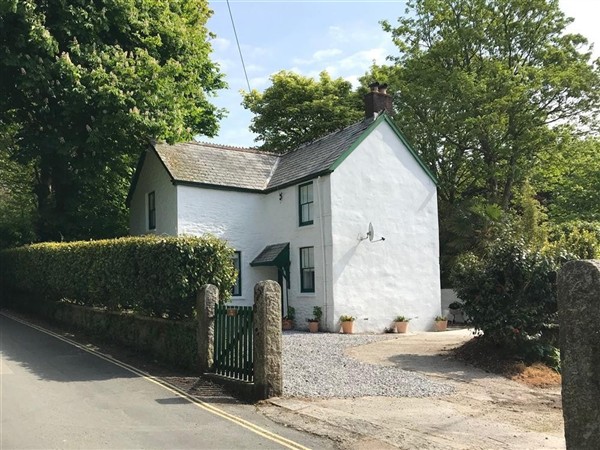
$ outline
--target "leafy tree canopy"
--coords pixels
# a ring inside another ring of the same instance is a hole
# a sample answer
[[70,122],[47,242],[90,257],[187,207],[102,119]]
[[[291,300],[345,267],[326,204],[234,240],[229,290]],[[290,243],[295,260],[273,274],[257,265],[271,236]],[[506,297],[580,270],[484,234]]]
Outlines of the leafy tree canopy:
[[279,153],[291,150],[359,120],[363,114],[362,100],[359,95],[353,93],[351,84],[341,78],[332,79],[327,72],[321,72],[318,80],[287,71],[281,71],[271,77],[272,85],[262,93],[254,90],[248,93],[243,92],[243,106],[255,114],[250,129],[258,134],[257,141],[263,141],[262,149]]
[[388,82],[396,94],[397,120],[440,181],[440,199],[451,204],[477,195],[505,210],[509,208],[515,187],[528,177],[538,154],[557,140],[553,124],[570,123],[576,126],[598,126],[593,122],[599,106],[600,76],[597,62],[593,64],[586,39],[582,35],[564,33],[571,20],[560,11],[557,0],[409,0],[406,13],[394,27],[389,21],[383,23],[400,52],[393,69],[375,68],[374,72],[388,77]]
[[600,156],[600,138],[592,137],[581,139],[568,132],[562,135],[554,151],[542,154],[534,172],[533,179],[542,201],[547,208],[550,220],[557,223],[575,220],[594,221],[600,221]]
[[11,133],[8,129],[0,130],[0,249],[12,246],[26,244],[36,239],[32,224],[35,208],[35,200],[31,188],[33,180],[33,172],[30,167],[22,165],[8,158],[7,147],[15,144],[11,141]]
[[171,141],[188,140],[197,134],[214,135],[220,113],[206,98],[225,85],[217,68],[209,59],[211,49],[205,24],[210,15],[206,0],[185,0],[174,2],[159,0],[107,0],[102,2],[49,0],[42,2],[30,0],[0,0],[0,77],[5,88],[0,99],[0,127],[14,126],[13,145],[6,149],[10,157],[35,170],[34,190],[36,194],[38,214],[37,231],[42,240],[104,237],[123,233],[126,229],[125,195],[134,161],[151,137]]

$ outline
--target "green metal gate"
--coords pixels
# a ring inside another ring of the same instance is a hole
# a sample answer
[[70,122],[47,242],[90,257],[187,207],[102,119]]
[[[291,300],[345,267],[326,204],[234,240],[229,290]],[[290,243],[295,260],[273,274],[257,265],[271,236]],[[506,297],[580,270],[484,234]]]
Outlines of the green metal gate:
[[216,304],[214,346],[214,362],[215,374],[244,381],[252,382],[254,374],[253,353],[253,307],[231,306]]

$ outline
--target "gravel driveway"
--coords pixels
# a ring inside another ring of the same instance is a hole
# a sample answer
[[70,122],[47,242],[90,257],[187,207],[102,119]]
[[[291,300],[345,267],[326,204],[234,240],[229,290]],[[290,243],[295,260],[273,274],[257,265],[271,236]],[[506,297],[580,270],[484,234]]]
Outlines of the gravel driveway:
[[286,332],[283,336],[283,356],[284,396],[329,398],[334,397],[344,398],[370,396],[407,397],[423,397],[443,395],[453,393],[455,389],[449,384],[431,381],[422,375],[392,366],[375,365],[359,361],[345,354],[345,349],[395,338],[390,335],[350,335],[331,333]]

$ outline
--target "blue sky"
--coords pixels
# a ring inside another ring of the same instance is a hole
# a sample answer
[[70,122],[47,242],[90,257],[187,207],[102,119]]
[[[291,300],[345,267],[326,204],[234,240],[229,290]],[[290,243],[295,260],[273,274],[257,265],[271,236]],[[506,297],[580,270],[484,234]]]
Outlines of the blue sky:
[[[246,67],[251,88],[262,91],[269,86],[269,76],[281,70],[291,70],[309,76],[316,76],[325,69],[334,77],[340,76],[354,83],[368,70],[373,61],[379,64],[384,63],[387,55],[394,55],[396,51],[388,34],[382,31],[379,21],[386,18],[393,23],[405,12],[406,1],[311,1],[307,0],[283,1],[229,0]],[[199,140],[238,146],[255,146],[254,135],[248,130],[253,115],[242,107],[240,89],[248,90],[236,44],[226,0],[208,0],[214,13],[208,24],[209,30],[218,36],[212,41],[213,50],[212,59],[219,64],[229,86],[226,90],[219,91],[218,96],[212,99],[213,103],[228,110],[227,118],[221,120],[219,135],[211,140],[200,135]],[[597,42],[594,55],[600,58],[600,28],[596,22],[600,12],[600,0],[560,0],[561,7],[566,14],[576,19],[570,30],[581,33],[593,42]]]

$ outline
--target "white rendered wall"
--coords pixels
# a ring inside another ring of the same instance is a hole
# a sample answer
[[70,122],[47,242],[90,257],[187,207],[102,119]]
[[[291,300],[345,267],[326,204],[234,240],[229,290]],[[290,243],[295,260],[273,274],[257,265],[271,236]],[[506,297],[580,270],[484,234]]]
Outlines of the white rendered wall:
[[[314,224],[300,227],[298,216],[298,185],[265,194],[209,189],[187,186],[178,186],[178,209],[179,213],[178,234],[201,235],[205,233],[211,233],[227,241],[230,246],[241,252],[242,284],[242,297],[232,297],[234,304],[252,305],[254,285],[260,281],[270,279],[277,281],[277,270],[273,267],[251,267],[249,264],[267,245],[290,242],[290,288],[287,292],[288,296],[288,303],[296,309],[296,320],[297,328],[306,328],[306,318],[312,317],[313,306],[321,306],[325,312],[326,308],[324,304],[323,249],[321,238],[320,210],[317,194],[317,179],[314,179]],[[300,293],[299,248],[314,246],[315,266],[315,293]],[[322,177],[318,183],[323,201],[324,216],[330,215],[328,177]],[[330,247],[331,226],[325,226],[323,234]]]
[[[410,329],[415,331],[433,329],[433,318],[441,312],[440,294],[439,249],[436,186],[386,123],[382,122],[348,157],[331,175],[332,213],[334,320],[338,320],[341,314],[356,316],[355,332],[381,332],[390,325],[397,314],[412,318]],[[376,240],[385,236],[385,241],[371,242],[367,240],[359,241],[357,237],[366,235],[369,222],[373,223]]]
[[[130,235],[161,234],[173,235],[177,234],[177,196],[176,189],[164,167],[156,155],[154,151],[149,150],[146,155],[143,167],[130,202]],[[147,194],[153,191],[155,192],[156,221],[156,227],[153,231],[148,229],[148,205]]]
[[179,212],[178,225],[178,235],[201,235],[209,233],[227,241],[230,246],[241,253],[242,277],[242,297],[232,297],[234,304],[249,305],[253,304],[253,288],[257,282],[266,279],[272,279],[277,280],[277,272],[275,268],[266,267],[250,270],[249,262],[256,257],[265,246],[263,237],[264,233],[259,224],[264,221],[263,194],[202,188],[198,187],[178,185],[177,206]]
[[[331,254],[331,227],[328,219],[331,215],[330,200],[330,186],[329,175],[313,179],[313,224],[299,227],[299,189],[297,184],[293,186],[267,194],[264,199],[264,216],[270,218],[267,222],[265,228],[267,232],[264,239],[267,244],[285,242],[290,242],[290,288],[288,292],[288,303],[295,308],[296,312],[295,324],[297,329],[309,328],[305,319],[312,317],[314,306],[320,306],[323,311],[323,325],[327,314],[331,315],[331,307],[327,307],[325,303],[325,292],[329,292],[326,298],[331,299],[331,284],[327,283],[327,290],[324,276],[330,277],[331,273],[323,269],[323,251],[330,268]],[[300,247],[314,247],[315,281],[315,293],[302,293],[300,287]],[[321,228],[321,210],[325,220]]]

